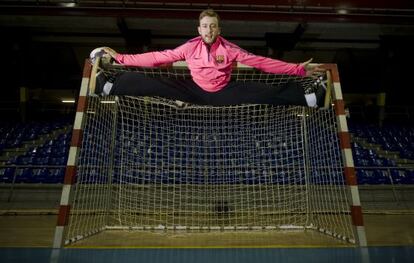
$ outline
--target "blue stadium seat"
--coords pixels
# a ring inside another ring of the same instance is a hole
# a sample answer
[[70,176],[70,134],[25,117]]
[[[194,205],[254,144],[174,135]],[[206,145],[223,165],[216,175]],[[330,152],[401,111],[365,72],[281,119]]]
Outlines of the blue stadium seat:
[[56,145],[52,148],[51,155],[51,156],[56,157],[62,157],[67,155],[69,151],[69,145]]
[[33,164],[38,165],[48,165],[49,163],[49,159],[51,158],[47,157],[34,157],[33,162]]
[[42,156],[44,157],[51,156],[52,150],[53,148],[50,146],[41,146],[43,147],[39,147],[39,155],[37,156]]
[[6,147],[9,148],[17,148],[21,146],[22,145],[22,141],[21,138],[17,138],[9,140],[6,143]]
[[38,138],[38,131],[34,129],[31,130],[25,133],[22,139],[25,141],[27,141],[34,140]]
[[9,165],[17,164],[19,157],[20,156],[16,156],[11,158],[5,163]]
[[35,160],[34,161],[34,157],[28,156],[30,157],[24,156],[19,156],[17,159],[17,163],[15,164],[22,165],[29,165],[34,164]]
[[362,185],[366,184],[370,184],[370,178],[371,176],[366,170],[362,169],[356,169],[356,173],[357,179],[358,184]]
[[400,156],[403,158],[410,159],[414,160],[414,151],[413,151],[409,149],[402,149],[400,152]]
[[405,184],[406,178],[405,180],[406,176],[405,171],[401,169],[392,169],[390,170],[392,179],[394,184]]
[[355,160],[354,161],[356,166],[359,167],[365,167],[370,166],[370,164],[369,159],[363,158],[355,158]]
[[384,166],[384,160],[382,158],[372,157],[370,158],[369,159],[369,164],[367,165],[375,167],[380,167]]
[[66,165],[67,159],[66,157],[52,157],[50,158],[49,159],[49,163],[47,164],[54,165]]
[[15,183],[32,183],[33,178],[32,169],[33,168],[17,168],[16,171],[16,176]]
[[372,176],[373,176],[371,184],[390,184],[391,182],[390,177],[389,179],[388,171],[384,170],[374,170]]
[[33,182],[36,183],[46,183],[49,176],[49,169],[47,168],[34,168],[33,171]]
[[34,157],[38,156],[39,152],[39,147],[32,147],[34,148],[30,148],[30,149],[26,154],[26,156],[30,156]]
[[64,178],[65,174],[65,168],[52,168],[54,169],[49,169],[49,175],[45,181],[45,183],[63,183]]
[[393,160],[388,159],[384,159],[384,166],[390,167],[394,167],[396,166],[396,162]]
[[1,168],[0,171],[0,182],[5,183],[12,183],[14,174],[15,172],[15,168],[13,167],[9,167],[5,168]]
[[405,173],[405,177],[403,181],[404,184],[414,184],[414,170],[407,170]]

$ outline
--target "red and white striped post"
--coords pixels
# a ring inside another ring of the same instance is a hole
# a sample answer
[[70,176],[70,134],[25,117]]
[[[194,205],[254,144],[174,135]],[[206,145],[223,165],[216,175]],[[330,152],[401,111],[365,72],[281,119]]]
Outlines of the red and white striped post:
[[53,248],[59,248],[63,246],[64,235],[65,229],[69,222],[69,217],[71,205],[69,204],[72,187],[76,182],[77,160],[82,140],[82,130],[84,118],[84,112],[86,111],[88,86],[90,82],[90,78],[92,69],[92,66],[89,60],[86,60],[84,65],[83,76],[78,100],[77,107],[73,129],[71,142],[64,180],[57,223],[53,244]]
[[367,246],[367,243],[360,199],[354,164],[351,147],[350,137],[346,117],[343,97],[340,82],[337,66],[336,64],[327,64],[323,66],[330,72],[333,86],[332,95],[332,100],[334,105],[334,109],[337,121],[338,134],[344,167],[344,174],[346,183],[349,188],[351,203],[350,209],[351,213],[352,223],[354,227],[354,231],[357,244],[361,246]]

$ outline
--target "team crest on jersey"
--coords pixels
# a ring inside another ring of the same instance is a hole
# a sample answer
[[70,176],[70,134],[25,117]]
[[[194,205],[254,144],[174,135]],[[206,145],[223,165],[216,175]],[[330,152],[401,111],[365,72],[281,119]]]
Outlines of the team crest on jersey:
[[223,63],[224,61],[224,55],[217,55],[216,58],[216,62],[219,63]]

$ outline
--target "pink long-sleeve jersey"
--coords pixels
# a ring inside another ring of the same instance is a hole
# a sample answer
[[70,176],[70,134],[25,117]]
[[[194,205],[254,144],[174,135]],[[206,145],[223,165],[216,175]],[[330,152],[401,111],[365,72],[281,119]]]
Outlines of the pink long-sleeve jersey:
[[197,37],[172,50],[129,55],[127,54],[118,54],[115,59],[118,63],[129,66],[153,67],[173,62],[185,60],[191,73],[194,82],[204,90],[208,92],[215,92],[220,90],[230,82],[232,67],[233,62],[238,62],[258,69],[270,73],[295,75],[304,76],[306,73],[304,67],[300,65],[255,55],[248,52],[219,36],[215,42],[210,46],[204,43],[201,37]]

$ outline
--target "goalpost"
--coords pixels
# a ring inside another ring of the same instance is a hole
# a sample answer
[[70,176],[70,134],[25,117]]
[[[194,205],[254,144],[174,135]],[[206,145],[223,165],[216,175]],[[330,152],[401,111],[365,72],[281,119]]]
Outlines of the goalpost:
[[[103,231],[113,229],[125,229],[129,230],[198,233],[202,232],[277,231],[289,229],[314,230],[351,243],[366,245],[366,240],[341,91],[336,65],[326,65],[327,87],[326,107],[321,109],[298,106],[279,106],[252,104],[220,107],[190,104],[161,98],[120,96],[97,96],[93,94],[99,59],[93,67],[88,60],[85,65],[59,213],[53,247],[60,247]],[[305,89],[312,89],[313,79],[269,74],[239,66],[234,69],[232,77],[239,81],[261,81],[274,86],[287,81],[297,81]],[[153,76],[166,76],[176,78],[190,78],[189,72],[181,63],[171,68],[127,68],[117,65],[100,68],[108,75],[122,70],[137,71]]]

